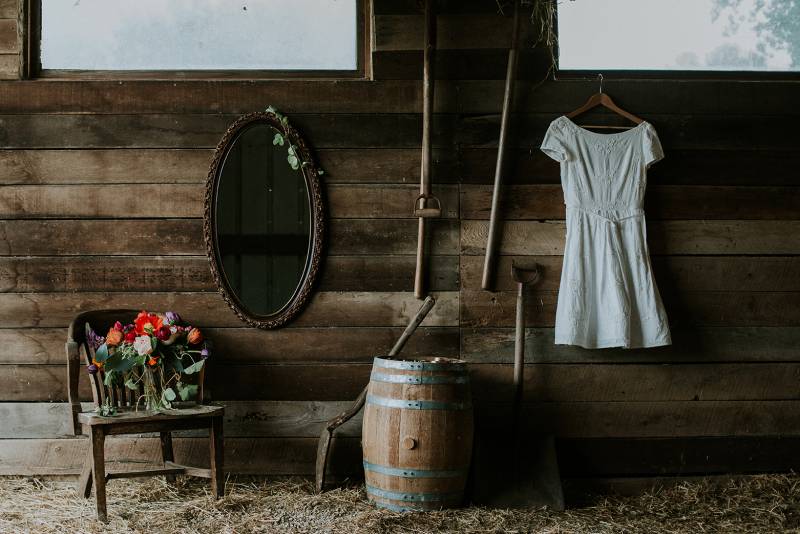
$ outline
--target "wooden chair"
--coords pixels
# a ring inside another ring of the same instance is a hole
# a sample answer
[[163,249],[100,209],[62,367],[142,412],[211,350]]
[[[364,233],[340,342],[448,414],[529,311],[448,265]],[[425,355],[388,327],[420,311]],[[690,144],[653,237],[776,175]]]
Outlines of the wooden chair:
[[[75,435],[88,434],[91,438],[91,445],[78,483],[77,492],[88,499],[94,482],[98,517],[102,521],[107,521],[106,492],[106,481],[111,479],[161,475],[165,475],[168,481],[173,481],[178,474],[211,478],[212,493],[219,499],[224,495],[223,438],[223,407],[202,404],[204,369],[198,375],[198,405],[184,409],[169,410],[165,413],[146,412],[141,406],[136,411],[137,392],[119,388],[104,386],[102,370],[93,375],[87,373],[86,366],[89,362],[89,351],[85,340],[86,322],[100,335],[104,335],[115,321],[131,322],[138,312],[134,310],[98,310],[79,314],[69,326],[66,348],[68,367],[68,397],[71,407],[72,426]],[[159,433],[164,467],[144,470],[106,473],[104,448],[105,438],[110,435],[147,433]],[[209,429],[210,469],[192,467],[175,464],[171,432],[191,429]],[[100,406],[107,398],[118,410],[118,416],[104,417],[92,412],[82,412],[78,389],[80,373],[86,374],[89,379],[95,406]],[[81,364],[81,351],[85,362]]]

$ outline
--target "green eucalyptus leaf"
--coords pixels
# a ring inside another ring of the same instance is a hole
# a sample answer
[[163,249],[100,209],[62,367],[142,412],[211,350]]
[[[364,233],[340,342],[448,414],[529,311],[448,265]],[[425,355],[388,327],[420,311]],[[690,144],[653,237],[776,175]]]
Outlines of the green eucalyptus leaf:
[[171,388],[165,388],[163,392],[163,398],[168,401],[173,401],[176,399],[176,395],[175,391]]
[[103,381],[104,384],[108,387],[112,386],[114,382],[116,376],[116,372],[112,369],[106,369]]
[[180,374],[184,372],[184,367],[182,362],[180,358],[176,356],[170,359],[170,361],[172,366],[176,372]]
[[103,344],[95,351],[95,355],[94,359],[99,363],[104,363],[109,357],[109,353],[107,344]]
[[200,371],[204,364],[205,360],[198,360],[191,365],[187,367],[184,369],[184,373],[188,375],[193,374]]
[[325,173],[323,169],[319,168],[318,171],[318,175],[321,176]]
[[138,391],[138,386],[134,380],[130,378],[125,381],[125,386],[129,389],[134,391]]
[[297,157],[293,155],[288,155],[287,160],[292,169],[296,171],[297,170],[299,169],[299,161]]
[[198,390],[198,385],[183,385],[178,388],[181,400],[186,401],[196,397]]
[[284,146],[285,142],[285,140],[282,134],[280,133],[276,133],[273,139],[273,145],[275,145]]
[[134,358],[125,358],[121,353],[116,353],[110,356],[109,356],[104,365],[104,369],[123,373],[132,369],[136,362]]

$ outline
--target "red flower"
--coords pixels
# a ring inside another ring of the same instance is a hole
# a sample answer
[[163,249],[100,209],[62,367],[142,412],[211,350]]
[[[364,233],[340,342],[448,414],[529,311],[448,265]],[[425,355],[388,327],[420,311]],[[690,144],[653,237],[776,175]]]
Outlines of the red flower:
[[159,328],[155,333],[158,340],[164,341],[168,340],[172,334],[170,327],[165,325]]
[[133,343],[133,340],[134,342],[136,336],[136,332],[132,330],[128,332],[127,332],[124,337],[124,341],[128,343]]
[[187,341],[191,344],[198,344],[202,342],[203,338],[202,334],[200,330],[196,328],[192,328],[189,332],[187,336]]
[[138,315],[134,323],[135,325],[135,332],[139,335],[143,335],[147,334],[151,335],[163,326],[163,321],[157,314],[149,314],[145,311],[141,311]]

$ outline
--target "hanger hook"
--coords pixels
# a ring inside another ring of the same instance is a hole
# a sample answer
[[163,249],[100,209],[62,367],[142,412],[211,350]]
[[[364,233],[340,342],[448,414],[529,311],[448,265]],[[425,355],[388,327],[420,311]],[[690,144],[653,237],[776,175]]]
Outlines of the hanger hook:
[[600,73],[598,74],[599,86],[599,93],[603,94],[603,82],[604,78],[602,73]]

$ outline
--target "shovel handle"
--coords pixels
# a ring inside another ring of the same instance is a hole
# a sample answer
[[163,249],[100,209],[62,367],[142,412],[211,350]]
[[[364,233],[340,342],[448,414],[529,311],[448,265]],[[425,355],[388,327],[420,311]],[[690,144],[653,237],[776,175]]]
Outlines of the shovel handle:
[[523,389],[523,385],[525,341],[525,311],[524,300],[525,284],[519,281],[516,308],[515,348],[514,363],[514,373],[513,377],[514,383],[514,404],[515,410],[518,410],[522,399]]
[[515,85],[518,67],[518,45],[520,29],[520,4],[522,0],[514,0],[514,14],[511,47],[508,53],[507,69],[499,138],[490,216],[481,287],[485,290],[490,290],[494,284],[495,260],[499,238],[498,226],[500,225],[499,218],[501,191],[506,160],[507,140],[511,118],[510,114],[513,102]]

